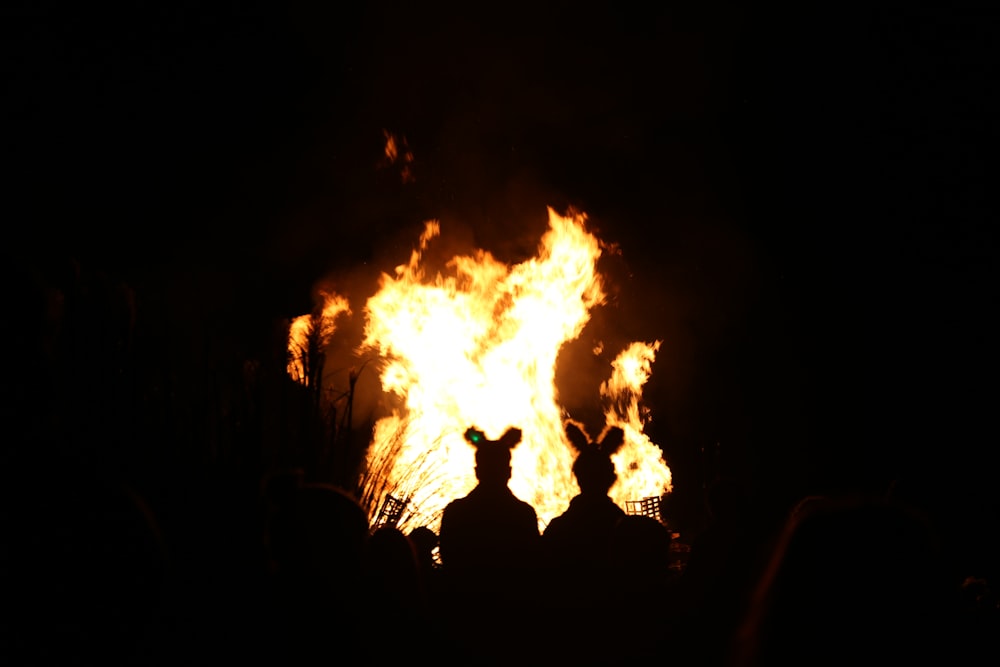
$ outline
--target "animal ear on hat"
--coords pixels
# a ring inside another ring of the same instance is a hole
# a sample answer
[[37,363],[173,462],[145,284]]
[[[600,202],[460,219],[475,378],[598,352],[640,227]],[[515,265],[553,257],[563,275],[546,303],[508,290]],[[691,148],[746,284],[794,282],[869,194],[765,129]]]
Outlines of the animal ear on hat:
[[500,438],[497,443],[509,449],[513,448],[522,440],[522,430],[516,427],[510,427]]
[[624,443],[624,430],[618,426],[613,426],[608,429],[601,438],[599,445],[601,451],[608,455],[615,453]]
[[577,452],[582,452],[589,448],[591,443],[589,438],[584,431],[581,425],[569,419],[565,425],[565,431],[570,443]]
[[474,426],[470,426],[464,433],[464,437],[468,443],[476,447],[478,447],[488,441],[484,433]]

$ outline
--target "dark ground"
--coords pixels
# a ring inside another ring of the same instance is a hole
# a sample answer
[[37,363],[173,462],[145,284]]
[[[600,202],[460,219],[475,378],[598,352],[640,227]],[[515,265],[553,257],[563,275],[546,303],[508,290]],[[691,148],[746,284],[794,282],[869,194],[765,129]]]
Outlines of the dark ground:
[[[939,516],[972,569],[992,567],[998,499],[992,470],[996,367],[996,196],[988,178],[997,139],[996,13],[911,10],[789,14],[712,2],[695,9],[580,9],[573,3],[497,5],[481,14],[417,4],[385,9],[235,1],[217,14],[192,1],[159,6],[116,4],[98,12],[51,3],[4,11],[6,211],[9,331],[21,331],[32,302],[16,280],[65,285],[71,258],[86,272],[134,287],[145,321],[150,362],[191,379],[172,398],[180,404],[201,401],[202,379],[244,357],[268,354],[274,321],[309,310],[313,284],[324,275],[387,269],[407,255],[424,218],[435,217],[512,262],[534,249],[546,205],[580,207],[623,253],[612,269],[618,295],[606,319],[623,339],[664,339],[645,400],[655,416],[648,430],[675,472],[677,513],[698,517],[701,484],[719,469],[746,479],[778,506],[807,493],[896,485]],[[408,138],[415,182],[403,185],[397,169],[379,168],[384,128]],[[207,461],[223,471],[242,455],[208,452],[198,437],[170,459],[195,471]],[[8,390],[21,401],[33,363],[12,349]],[[97,401],[103,386],[81,373],[70,390]],[[103,358],[91,347],[77,351],[79,367],[101,367]]]

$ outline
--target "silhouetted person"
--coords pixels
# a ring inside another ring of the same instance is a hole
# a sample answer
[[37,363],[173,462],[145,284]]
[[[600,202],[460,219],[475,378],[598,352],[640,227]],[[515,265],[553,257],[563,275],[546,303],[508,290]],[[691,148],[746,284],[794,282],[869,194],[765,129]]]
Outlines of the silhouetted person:
[[537,592],[537,551],[540,537],[536,512],[533,507],[515,496],[508,486],[511,475],[511,451],[521,440],[521,429],[510,428],[496,441],[489,440],[478,430],[469,428],[465,437],[475,448],[475,470],[478,484],[467,496],[451,501],[444,510],[441,521],[439,550],[454,622],[449,635],[465,644],[453,647],[461,652],[465,648],[476,652],[463,656],[478,662],[510,654],[525,638],[510,634],[519,624],[512,619],[530,608],[530,600]]
[[412,530],[409,534],[409,538],[415,549],[421,578],[431,616],[436,615],[436,611],[442,603],[443,588],[442,579],[443,574],[435,555],[439,545],[438,535],[430,528],[423,525]]
[[59,479],[55,476],[21,496],[17,505],[8,506],[3,529],[4,616],[0,660],[4,664],[167,664],[161,652],[164,595],[169,573],[168,553],[157,521],[142,496],[125,484],[108,480]]
[[608,494],[617,477],[611,457],[624,443],[624,431],[619,427],[610,428],[597,442],[592,442],[579,425],[571,421],[565,425],[566,435],[577,453],[572,469],[580,490],[563,513],[550,521],[544,531],[542,541],[546,564],[556,601],[566,608],[578,608],[582,605],[588,609],[603,607],[614,583],[610,580],[610,557],[611,537],[616,525],[625,515],[624,510],[612,501]]
[[362,635],[377,662],[409,661],[414,646],[430,639],[431,619],[416,549],[411,539],[397,527],[383,526],[375,530],[368,539],[364,560],[362,590],[358,600],[363,619]]
[[611,562],[621,585],[618,589],[620,595],[627,597],[631,594],[629,590],[640,591],[645,587],[654,587],[670,581],[674,574],[670,568],[672,536],[668,528],[658,520],[650,516],[636,515],[626,515],[617,522],[611,537]]
[[409,537],[415,548],[417,553],[418,561],[421,565],[422,570],[426,572],[434,571],[438,571],[438,565],[434,553],[439,544],[439,540],[438,536],[431,528],[424,526],[420,526],[415,528],[409,533]]
[[840,665],[853,663],[876,664],[968,664],[951,637],[949,591],[939,561],[939,545],[924,518],[906,507],[883,499],[853,496],[810,501],[791,515],[757,587],[731,663],[743,667],[783,664]]
[[369,535],[368,515],[354,497],[336,486],[320,483],[307,483],[296,489],[274,526],[272,552],[277,558],[273,579],[273,619],[274,643],[269,647],[279,657],[290,660],[312,658],[319,656],[352,655],[361,643],[360,630],[364,621],[357,612],[359,599],[364,591],[364,563]]
[[670,569],[672,533],[663,523],[653,517],[640,515],[627,515],[619,520],[611,536],[611,558],[616,586],[612,607],[615,623],[611,626],[615,640],[607,664],[631,665],[669,657],[672,649],[660,625],[664,608],[671,603],[673,578],[677,575]]
[[704,665],[718,665],[726,660],[733,635],[746,610],[749,593],[759,573],[762,558],[761,533],[754,524],[755,517],[751,510],[751,495],[740,480],[721,477],[710,486],[706,495],[708,523],[692,540],[687,562],[678,580],[672,605],[667,612],[667,630],[674,630],[676,651],[687,658],[700,660]]
[[363,596],[381,600],[380,604],[397,610],[408,605],[421,604],[424,593],[416,550],[410,538],[396,527],[382,526],[373,532],[368,541],[363,565],[365,576]]
[[[550,659],[593,662],[599,655],[605,656],[612,643],[608,622],[617,584],[612,566],[611,541],[615,525],[627,514],[607,495],[618,477],[611,456],[624,444],[624,431],[618,427],[608,428],[596,442],[591,440],[579,424],[568,420],[565,425],[566,437],[577,454],[572,469],[580,490],[563,513],[550,521],[543,532],[542,547],[545,586],[540,604],[544,605],[550,619],[556,619],[557,630],[550,636]],[[564,625],[569,618],[575,619],[572,625]]]

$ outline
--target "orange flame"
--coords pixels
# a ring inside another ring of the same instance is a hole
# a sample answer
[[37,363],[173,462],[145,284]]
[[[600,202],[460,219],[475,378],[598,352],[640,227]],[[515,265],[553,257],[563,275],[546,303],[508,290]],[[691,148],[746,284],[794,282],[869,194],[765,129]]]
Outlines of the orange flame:
[[[382,274],[379,291],[367,301],[365,330],[360,352],[374,351],[382,358],[381,389],[398,400],[390,415],[377,420],[367,458],[367,476],[362,481],[363,495],[381,502],[381,489],[408,503],[399,526],[407,529],[422,525],[437,529],[446,503],[469,492],[475,485],[473,451],[462,435],[471,424],[480,427],[489,438],[498,438],[509,425],[521,428],[524,439],[513,451],[511,490],[536,508],[541,526],[563,511],[578,488],[571,472],[573,452],[563,431],[564,410],[560,407],[555,386],[556,361],[563,344],[579,336],[593,308],[606,302],[602,279],[595,269],[602,245],[586,230],[584,214],[561,216],[549,208],[549,228],[540,241],[537,257],[511,267],[497,260],[486,250],[450,259],[447,275],[426,276],[420,260],[430,241],[441,233],[438,222],[429,221],[408,263],[397,267],[394,276]],[[626,444],[615,459],[620,479],[614,490],[616,503],[670,492],[671,476],[658,448],[642,433],[645,416],[638,402],[659,342],[650,345],[635,343],[614,361],[612,378],[602,386],[602,394],[612,401],[605,418],[626,430]]]
[[659,448],[643,432],[644,425],[648,420],[648,412],[639,402],[643,386],[650,377],[651,365],[662,341],[656,341],[650,344],[635,341],[612,362],[613,373],[611,378],[600,386],[600,393],[611,401],[604,414],[608,426],[621,426],[625,433],[625,443],[612,457],[619,478],[610,491],[611,498],[622,507],[626,501],[664,495],[672,490],[672,473],[661,457]]
[[324,350],[334,335],[336,319],[342,314],[351,315],[351,310],[347,299],[335,293],[323,293],[324,303],[319,313],[302,315],[294,318],[290,324],[288,336],[288,352],[287,373],[294,380],[304,385],[309,385],[309,373],[310,361],[310,350]]

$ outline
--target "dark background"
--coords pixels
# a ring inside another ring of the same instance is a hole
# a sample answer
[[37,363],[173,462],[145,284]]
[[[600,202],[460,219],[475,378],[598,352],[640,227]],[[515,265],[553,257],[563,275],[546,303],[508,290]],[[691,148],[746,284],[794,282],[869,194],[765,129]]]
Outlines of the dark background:
[[[614,298],[593,324],[624,340],[664,340],[644,401],[651,410],[650,436],[662,446],[675,477],[674,512],[698,516],[702,485],[721,472],[738,476],[782,507],[802,495],[837,490],[900,490],[942,518],[950,539],[980,567],[991,562],[998,503],[993,474],[996,367],[995,191],[987,177],[997,149],[996,14],[979,11],[781,11],[710,2],[691,8],[528,3],[462,6],[234,2],[218,7],[184,1],[165,4],[110,3],[98,10],[45,2],[6,11],[3,24],[6,331],[31,345],[43,314],[31,295],[72,283],[128,285],[142,315],[146,365],[176,378],[170,397],[179,404],[202,404],[213,374],[246,358],[271,354],[275,321],[309,311],[317,281],[331,275],[352,286],[355,305],[365,280],[406,258],[426,218],[513,263],[533,254],[549,205],[586,211],[602,239],[619,244],[621,255],[607,259]],[[103,390],[92,374],[107,359],[97,347],[80,346],[71,379],[38,381],[32,356],[11,348],[7,392],[10,419],[22,419],[36,397],[91,406]],[[214,449],[195,427],[185,444],[159,443],[156,466],[169,457],[173,470],[225,469],[242,455]],[[407,139],[415,181],[403,184],[399,165],[383,164],[384,129]],[[120,449],[66,446],[76,456],[142,459],[148,443]],[[75,438],[102,440],[89,407]],[[66,452],[57,449],[28,458],[41,474]],[[163,481],[151,495],[171,499],[179,492]],[[566,386],[565,395],[586,403],[586,392]]]

